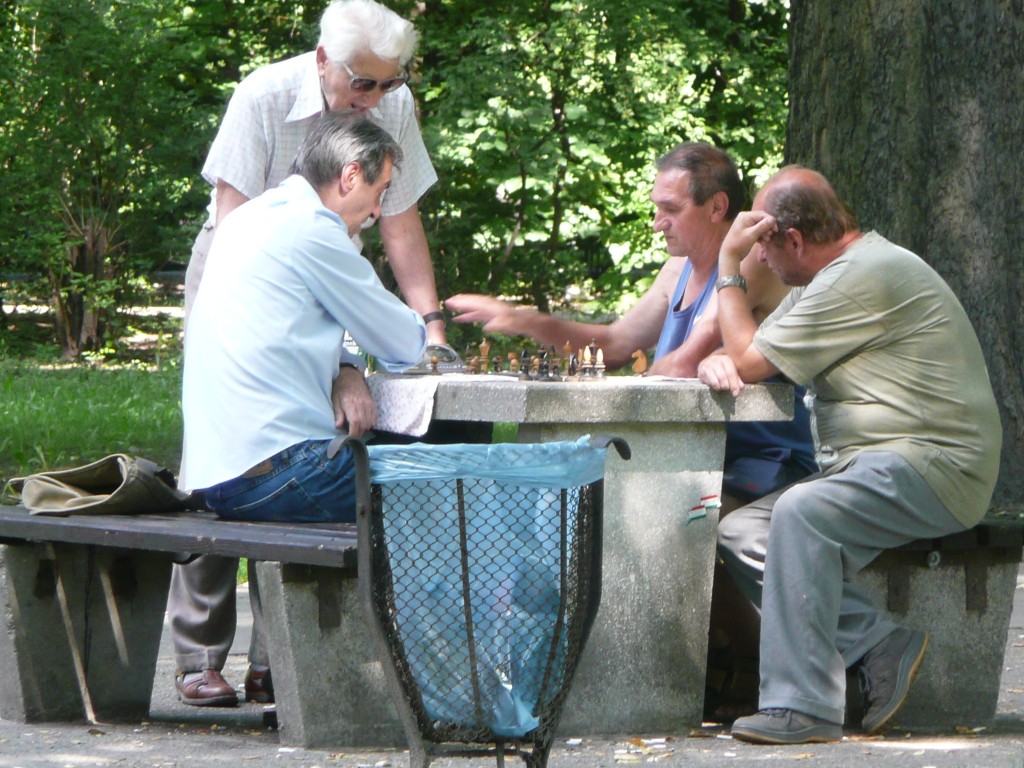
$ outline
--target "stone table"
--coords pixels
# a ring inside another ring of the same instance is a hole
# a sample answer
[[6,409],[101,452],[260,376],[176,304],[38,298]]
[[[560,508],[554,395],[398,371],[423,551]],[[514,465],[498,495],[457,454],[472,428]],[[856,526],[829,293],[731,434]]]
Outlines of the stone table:
[[738,397],[713,392],[698,381],[618,376],[590,381],[553,383],[466,376],[401,377],[377,375],[369,378],[374,395],[399,395],[403,389],[433,389],[433,418],[461,421],[516,422],[520,443],[575,439],[585,434],[608,434],[626,438],[632,450],[632,461],[623,461],[610,450],[606,468],[604,547],[601,607],[562,714],[560,732],[567,736],[655,733],[684,733],[701,722],[718,509],[701,501],[720,494],[726,421],[781,420],[792,418],[792,388],[778,384],[748,386]]

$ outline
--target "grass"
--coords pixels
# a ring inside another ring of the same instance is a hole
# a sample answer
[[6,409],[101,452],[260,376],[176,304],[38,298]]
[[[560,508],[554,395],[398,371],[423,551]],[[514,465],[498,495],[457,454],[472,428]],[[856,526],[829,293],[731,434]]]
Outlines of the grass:
[[87,366],[54,366],[40,365],[31,360],[0,358],[0,475],[4,480],[37,471],[85,464],[111,453],[122,452],[150,459],[177,472],[180,461],[182,430],[180,407],[180,369],[175,366],[152,370]]

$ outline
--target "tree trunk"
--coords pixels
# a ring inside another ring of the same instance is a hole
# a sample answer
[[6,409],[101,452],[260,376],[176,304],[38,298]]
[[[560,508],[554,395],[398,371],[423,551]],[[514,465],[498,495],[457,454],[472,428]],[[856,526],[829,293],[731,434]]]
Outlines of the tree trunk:
[[110,233],[102,220],[87,218],[74,231],[81,236],[81,241],[67,246],[66,270],[52,270],[48,273],[55,314],[56,334],[62,349],[62,358],[71,361],[78,360],[82,352],[98,350],[104,342],[105,313],[98,296],[116,277],[108,258],[110,249]]
[[845,0],[791,0],[790,108],[785,159],[823,171],[858,215],[863,230],[873,229],[920,255],[941,274],[961,298],[981,341],[1001,412],[1004,432],[1001,474],[994,501],[999,506],[1024,504],[1024,273],[1018,252],[1024,239],[1024,149],[1024,0],[896,0],[852,2]]

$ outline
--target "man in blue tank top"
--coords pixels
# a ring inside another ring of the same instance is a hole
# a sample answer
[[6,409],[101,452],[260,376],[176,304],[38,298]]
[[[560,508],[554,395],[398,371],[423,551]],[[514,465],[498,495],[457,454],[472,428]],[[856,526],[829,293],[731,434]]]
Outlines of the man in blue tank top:
[[[570,321],[484,295],[460,294],[444,302],[456,321],[482,323],[484,332],[527,336],[560,350],[567,340],[575,349],[596,342],[610,370],[628,363],[636,350],[657,349],[650,374],[685,378],[696,377],[699,362],[722,345],[717,315],[718,252],[731,225],[744,206],[745,192],[737,170],[728,154],[706,143],[683,142],[658,160],[651,198],[655,208],[654,230],[663,234],[669,257],[650,288],[628,312],[608,325]],[[794,421],[728,423],[721,515],[791,484],[817,470],[812,449],[809,416],[803,402],[803,388],[795,388]],[[756,710],[757,686],[757,618],[721,568],[716,569],[713,593],[706,716],[727,721]],[[750,311],[759,322],[769,315],[790,290],[764,263],[748,257],[740,267]]]

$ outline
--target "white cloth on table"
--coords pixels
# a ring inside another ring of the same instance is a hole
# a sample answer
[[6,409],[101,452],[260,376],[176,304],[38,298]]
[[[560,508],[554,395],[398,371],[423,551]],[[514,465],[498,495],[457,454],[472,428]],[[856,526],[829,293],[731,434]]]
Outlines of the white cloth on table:
[[426,433],[432,417],[436,390],[442,379],[485,381],[517,381],[510,377],[482,374],[462,374],[455,373],[438,375],[430,374],[394,376],[372,375],[366,379],[378,412],[376,428],[383,431],[420,437]]

